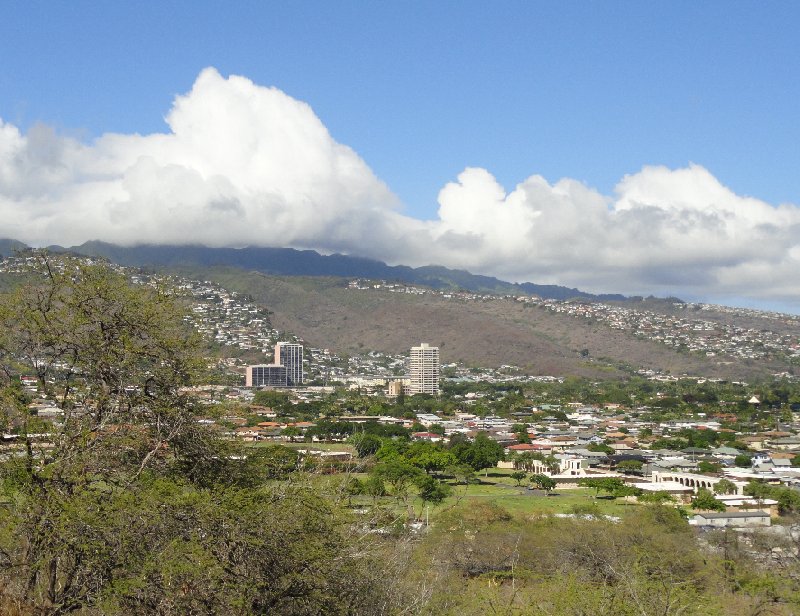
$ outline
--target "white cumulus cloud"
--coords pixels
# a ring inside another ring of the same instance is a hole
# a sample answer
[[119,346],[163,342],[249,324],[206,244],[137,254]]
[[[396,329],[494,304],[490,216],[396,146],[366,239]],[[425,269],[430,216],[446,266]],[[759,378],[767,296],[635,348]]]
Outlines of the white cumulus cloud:
[[308,104],[239,76],[225,78],[212,68],[202,70],[190,92],[176,98],[166,118],[168,132],[148,135],[107,134],[87,144],[58,134],[44,124],[25,133],[0,119],[0,235],[39,245],[54,243],[72,245],[95,239],[119,243],[200,243],[212,246],[289,246],[357,254],[410,265],[440,264],[516,280],[570,285],[594,291],[750,298],[758,302],[800,302],[800,207],[788,204],[777,206],[733,193],[699,164],[680,169],[650,166],[623,178],[609,197],[569,178],[552,183],[534,174],[507,192],[486,169],[468,168],[440,191],[438,217],[426,222],[403,215],[399,200],[352,149],[335,141]]

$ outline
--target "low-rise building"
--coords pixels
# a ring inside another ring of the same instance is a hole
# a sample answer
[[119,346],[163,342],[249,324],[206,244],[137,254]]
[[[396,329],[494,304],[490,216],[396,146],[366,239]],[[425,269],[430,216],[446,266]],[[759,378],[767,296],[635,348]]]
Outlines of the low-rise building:
[[699,526],[722,527],[764,527],[771,526],[771,519],[770,514],[762,511],[741,511],[739,512],[707,513],[699,513],[694,515],[690,520],[690,524]]

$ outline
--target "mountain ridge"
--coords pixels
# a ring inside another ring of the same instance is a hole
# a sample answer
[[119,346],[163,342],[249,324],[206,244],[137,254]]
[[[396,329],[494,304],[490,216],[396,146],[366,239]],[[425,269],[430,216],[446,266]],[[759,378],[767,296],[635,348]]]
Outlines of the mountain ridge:
[[[87,256],[102,257],[123,266],[146,267],[203,267],[226,266],[242,268],[272,275],[293,276],[325,276],[389,280],[428,286],[437,289],[460,289],[476,292],[535,295],[547,299],[579,299],[605,301],[626,301],[633,298],[614,293],[594,294],[561,285],[542,285],[530,282],[512,283],[494,277],[476,274],[463,270],[434,265],[415,267],[400,265],[392,266],[378,260],[341,254],[323,255],[313,250],[300,250],[292,248],[255,247],[233,248],[212,248],[200,245],[168,245],[142,244],[126,247],[100,241],[90,241],[78,246],[66,247],[55,245],[46,247],[49,251],[61,253],[67,252]],[[0,240],[0,254],[6,256],[27,246],[15,240]]]

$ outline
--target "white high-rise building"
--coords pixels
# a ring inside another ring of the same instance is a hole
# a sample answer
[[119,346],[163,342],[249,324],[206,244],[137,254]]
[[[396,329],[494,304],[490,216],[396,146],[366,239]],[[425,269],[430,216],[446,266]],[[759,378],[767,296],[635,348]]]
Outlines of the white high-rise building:
[[304,377],[303,368],[303,345],[294,343],[284,342],[278,342],[275,347],[275,354],[274,363],[286,367],[287,386],[298,386],[303,384]]
[[439,348],[430,346],[426,343],[421,343],[420,346],[412,347],[410,351],[409,365],[410,381],[410,391],[412,394],[423,393],[434,395],[439,395]]

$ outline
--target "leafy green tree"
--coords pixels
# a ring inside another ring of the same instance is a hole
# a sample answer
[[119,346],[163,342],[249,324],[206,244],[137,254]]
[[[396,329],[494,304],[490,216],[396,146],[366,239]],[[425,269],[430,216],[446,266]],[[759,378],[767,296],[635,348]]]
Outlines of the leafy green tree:
[[386,495],[386,490],[384,480],[380,475],[371,472],[363,482],[363,493],[372,497],[373,500]]
[[326,420],[324,419],[316,422],[316,424],[306,430],[306,436],[316,437],[324,441],[340,440],[348,437],[354,433],[356,429],[355,424],[348,422]]
[[382,445],[384,440],[375,435],[363,432],[359,432],[350,437],[349,441],[354,447],[359,458],[364,458],[376,454]]
[[616,469],[621,472],[627,474],[636,474],[641,472],[643,465],[642,461],[636,460],[623,460],[616,465]]
[[384,439],[382,444],[374,456],[379,460],[387,460],[405,456],[405,454],[409,447],[408,441],[404,440]]
[[352,504],[352,497],[361,495],[365,494],[365,489],[364,482],[356,477],[351,477],[345,482],[344,489],[348,497],[348,504]]
[[524,451],[525,452],[513,453],[511,460],[513,463],[515,469],[521,469],[529,472],[533,470],[534,465],[536,461],[544,461],[544,455],[538,452]]
[[372,474],[386,482],[391,486],[392,492],[395,496],[405,497],[409,486],[421,475],[420,469],[404,459],[400,458],[395,458],[379,462],[373,469]]
[[530,477],[530,482],[534,485],[539,489],[543,490],[549,495],[550,492],[555,489],[557,484],[555,480],[548,476],[543,474],[535,474]]
[[588,451],[605,453],[611,455],[615,453],[614,449],[607,445],[602,443],[591,443],[586,447]]
[[512,473],[511,472],[510,477],[516,481],[518,487],[519,486],[520,486],[522,481],[527,477],[526,473],[522,471],[516,471]]
[[604,477],[602,478],[591,478],[578,480],[579,485],[587,487],[594,488],[597,494],[601,491],[607,492],[613,498],[638,495],[642,491],[627,485],[623,480],[616,478]]
[[672,501],[673,499],[669,493],[665,491],[657,491],[653,492],[644,492],[638,496],[638,502],[654,505],[663,505]]
[[450,486],[428,475],[424,475],[417,478],[415,482],[418,489],[418,495],[423,503],[437,505],[442,503],[450,493]]
[[652,450],[674,450],[679,451],[685,449],[690,446],[688,440],[681,438],[661,438],[652,442],[650,446]]
[[289,411],[292,407],[288,392],[272,390],[260,390],[254,393],[253,404],[270,408],[278,414],[284,414]]
[[723,478],[714,485],[714,493],[717,494],[727,495],[728,494],[735,494],[737,490],[737,486],[731,481],[727,479]]
[[557,474],[560,470],[560,463],[558,459],[553,455],[547,455],[542,457],[542,461],[545,465],[547,469],[551,474]]
[[768,484],[756,481],[751,481],[743,488],[743,493],[758,500],[763,500],[771,497],[772,493],[772,489]]
[[700,488],[692,501],[692,507],[698,510],[706,510],[722,512],[726,510],[725,504],[715,498],[713,493],[705,488]]
[[773,498],[778,501],[778,505],[779,509],[782,514],[797,513],[800,509],[800,493],[793,489],[782,486],[773,486],[773,489],[771,493]]
[[697,466],[699,472],[704,473],[719,473],[722,469],[722,465],[718,463],[714,463],[706,461],[700,461]]
[[498,443],[490,438],[484,433],[478,433],[473,443],[466,447],[456,451],[456,455],[461,462],[468,464],[476,471],[496,466],[497,462],[503,459],[504,453],[502,446]]
[[475,480],[475,472],[473,468],[467,464],[453,464],[445,469],[446,473],[452,476],[456,482],[467,485]]
[[300,429],[295,426],[288,426],[281,431],[281,436],[288,437],[290,441],[294,440],[302,434]]
[[743,490],[745,494],[751,496],[757,500],[762,501],[766,499],[773,499],[777,501],[780,512],[784,514],[800,512],[800,493],[790,488],[783,486],[775,486],[755,481],[751,481]]
[[528,434],[528,428],[526,424],[513,424],[512,431],[515,435],[519,443],[530,443],[531,440]]
[[440,446],[427,442],[418,442],[410,445],[404,456],[410,463],[428,472],[439,472],[456,463],[457,460],[454,454]]
[[745,454],[740,454],[735,457],[734,462],[735,466],[743,468],[750,468],[752,465],[752,458]]
[[444,435],[445,434],[445,430],[443,426],[442,425],[437,423],[438,424],[433,424],[429,426],[427,430],[428,432],[440,435]]

